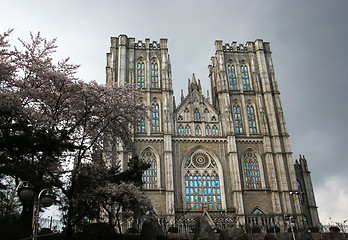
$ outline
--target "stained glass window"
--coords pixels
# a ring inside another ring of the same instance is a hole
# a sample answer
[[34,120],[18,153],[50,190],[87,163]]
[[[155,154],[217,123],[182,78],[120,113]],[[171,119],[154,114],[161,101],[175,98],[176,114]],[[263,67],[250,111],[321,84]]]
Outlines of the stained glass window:
[[156,99],[155,99],[153,103],[152,104],[152,132],[159,132],[160,130],[160,123],[159,119],[160,121],[159,110],[159,105]]
[[152,63],[151,64],[151,88],[157,88],[159,87],[158,72],[158,63],[154,62]]
[[228,74],[229,88],[234,90],[237,89],[237,82],[236,77],[235,66],[233,65],[228,65],[227,70],[228,70]]
[[253,189],[260,189],[261,187],[261,179],[259,165],[256,155],[250,150],[248,150],[245,155],[244,160],[244,173],[246,188]]
[[202,134],[201,128],[198,126],[195,128],[195,135],[197,136],[201,136]]
[[257,133],[256,122],[254,107],[251,105],[247,105],[247,112],[249,127],[250,133]]
[[179,125],[178,130],[178,135],[184,135],[185,134],[184,129],[182,125]]
[[[138,120],[137,119],[136,128],[136,132],[145,132],[145,120],[144,116],[140,116]],[[141,97],[138,101],[141,105],[142,103],[143,108],[144,107],[142,98]]]
[[203,152],[194,153],[194,154],[186,160],[185,165],[185,174],[184,178],[185,182],[185,192],[186,210],[201,211],[204,209],[211,211],[218,210],[222,210],[221,187],[221,181],[218,173],[217,172],[217,166],[215,160],[211,156]]
[[212,129],[212,134],[213,136],[217,136],[219,133],[218,128],[214,125]]
[[191,134],[191,129],[188,124],[187,126],[186,124],[185,129],[185,134],[186,136],[190,136]]
[[142,62],[138,62],[137,65],[137,86],[140,88],[145,88],[145,64]]
[[304,225],[308,225],[308,220],[306,216],[303,216],[303,219]]
[[246,90],[251,90],[250,81],[249,79],[248,68],[246,65],[241,65],[241,70],[243,85],[243,89]]
[[210,126],[206,126],[206,134],[205,132],[206,136],[211,136],[212,134],[212,130]]
[[242,120],[241,109],[239,105],[234,105],[233,108],[233,116],[235,125],[235,129],[236,133],[243,133]]
[[252,215],[264,215],[264,214],[261,210],[257,208],[258,209],[255,209],[252,213]]
[[301,204],[303,204],[304,203],[303,194],[301,183],[297,180],[299,195],[299,199]]
[[142,179],[143,183],[143,188],[146,189],[155,189],[158,187],[157,184],[157,164],[156,157],[153,151],[149,149],[147,149],[142,153],[141,158],[144,162],[146,162],[150,164],[150,166],[147,170],[143,171]]
[[194,121],[200,121],[200,114],[198,110],[199,109],[195,109],[194,114]]

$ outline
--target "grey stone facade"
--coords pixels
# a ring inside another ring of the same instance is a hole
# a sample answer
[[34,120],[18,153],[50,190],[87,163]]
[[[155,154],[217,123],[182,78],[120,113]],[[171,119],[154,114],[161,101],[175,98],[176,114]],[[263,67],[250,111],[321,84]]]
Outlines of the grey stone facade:
[[[303,176],[299,181],[304,181],[303,188],[310,189],[302,192],[301,196],[310,192],[308,199],[312,199],[308,211],[301,208],[298,192],[298,184],[286,125],[279,96],[279,92],[274,72],[269,43],[258,40],[238,45],[234,42],[226,45],[221,41],[215,41],[216,54],[210,59],[212,63],[209,67],[209,76],[211,84],[211,98],[203,96],[200,81],[193,75],[188,84],[188,95],[181,95],[181,103],[176,106],[173,95],[171,69],[166,39],[162,39],[158,42],[152,42],[148,39],[136,42],[134,38],[129,38],[125,35],[111,38],[111,51],[107,55],[106,84],[119,83],[117,84],[132,83],[142,88],[142,95],[139,101],[150,107],[156,103],[158,107],[157,123],[152,122],[154,116],[150,110],[144,122],[143,129],[134,131],[134,138],[137,154],[142,157],[152,155],[156,176],[150,175],[156,183],[144,189],[152,201],[157,214],[168,220],[169,224],[176,224],[188,221],[203,212],[207,212],[220,227],[237,222],[244,225],[285,225],[284,214],[292,215],[299,224],[303,224],[303,213],[310,224],[319,224],[309,173],[303,172]],[[189,199],[196,196],[188,186],[188,176],[208,177],[219,176],[218,187],[209,186],[211,191],[218,189],[218,194],[211,196],[200,192],[199,205]],[[120,164],[122,168],[126,168],[129,156],[115,140],[108,149],[113,149],[105,154],[107,161]],[[155,62],[158,66],[157,75],[153,72]],[[154,85],[154,76],[157,76],[158,85]]]

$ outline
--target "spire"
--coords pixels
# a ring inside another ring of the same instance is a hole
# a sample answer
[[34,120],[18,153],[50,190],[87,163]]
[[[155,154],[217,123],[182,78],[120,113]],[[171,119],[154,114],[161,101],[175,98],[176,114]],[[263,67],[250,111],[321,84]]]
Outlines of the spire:
[[209,90],[207,90],[207,99],[210,104],[210,99]]
[[183,89],[181,89],[181,104],[184,100],[184,98]]
[[194,72],[193,75],[191,83],[189,86],[190,91],[188,92],[192,92],[192,90],[197,89],[195,90],[200,91],[200,81],[198,81],[198,85],[195,77],[195,76]]

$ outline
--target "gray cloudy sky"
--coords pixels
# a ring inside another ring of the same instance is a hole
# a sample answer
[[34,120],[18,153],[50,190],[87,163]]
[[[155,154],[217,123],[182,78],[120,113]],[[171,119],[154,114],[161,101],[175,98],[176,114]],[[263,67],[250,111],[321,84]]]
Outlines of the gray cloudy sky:
[[227,42],[235,41],[242,43],[260,38],[271,43],[271,47],[276,75],[281,93],[281,98],[295,160],[300,153],[306,156],[311,172],[320,218],[323,223],[329,222],[329,216],[334,221],[342,221],[348,218],[348,160],[347,156],[348,116],[348,43],[348,1],[301,0],[285,1],[278,0],[220,1],[186,0],[162,1],[114,1],[101,0],[95,1],[80,0],[72,1],[47,1],[3,0],[1,4],[0,31],[14,27],[13,41],[18,37],[28,39],[29,31],[35,32],[39,31],[47,38],[58,38],[58,47],[57,58],[71,57],[73,63],[81,64],[79,76],[86,81],[96,80],[100,83],[105,83],[106,52],[109,52],[110,37],[125,34],[138,40],[168,38],[168,46],[171,59],[174,90],[178,104],[181,87],[187,93],[187,79],[192,77],[193,71],[200,80],[205,90],[210,90],[207,65],[210,64],[210,57],[214,55],[214,41],[218,39]]

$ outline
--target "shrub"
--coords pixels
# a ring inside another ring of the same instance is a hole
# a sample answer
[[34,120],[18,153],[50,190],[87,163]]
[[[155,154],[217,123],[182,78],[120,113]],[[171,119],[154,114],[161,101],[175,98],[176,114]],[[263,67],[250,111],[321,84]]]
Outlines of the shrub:
[[173,233],[178,233],[179,231],[177,227],[169,227],[168,230],[168,232]]
[[330,232],[339,233],[341,231],[339,227],[335,226],[331,226],[329,229]]
[[308,229],[309,230],[312,232],[316,232],[315,233],[319,232],[320,228],[319,230],[319,227],[315,226],[309,226]]

